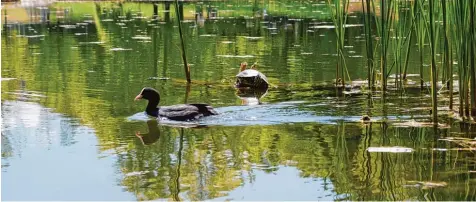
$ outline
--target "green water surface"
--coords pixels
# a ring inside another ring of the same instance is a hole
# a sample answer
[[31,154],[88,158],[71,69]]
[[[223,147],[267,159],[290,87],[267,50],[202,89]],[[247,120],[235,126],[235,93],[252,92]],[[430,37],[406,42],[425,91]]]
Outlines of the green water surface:
[[[153,17],[153,5],[149,3],[58,3],[47,6],[51,11],[68,13],[62,19],[51,13],[49,24],[31,17],[23,22],[4,21],[1,41],[2,169],[2,200],[326,200],[476,200],[476,164],[474,151],[462,150],[460,146],[440,139],[447,137],[475,138],[475,128],[446,119],[442,122],[448,127],[397,127],[396,123],[415,120],[428,123],[431,100],[427,91],[409,90],[403,94],[391,92],[385,103],[377,93],[370,107],[367,95],[346,95],[327,85],[335,78],[336,48],[334,30],[319,25],[332,25],[327,6],[321,2],[297,1],[264,1],[243,3],[238,1],[184,4],[184,35],[193,84],[186,86],[175,12],[164,12],[165,4],[158,4],[158,18]],[[145,101],[134,102],[134,97],[146,86],[155,88],[161,92],[161,105],[189,103],[210,103],[220,112],[219,116],[204,119],[198,128],[182,128],[160,123],[144,115]],[[355,80],[366,78],[365,40],[360,13],[356,12],[349,17],[349,24],[356,25],[346,30],[346,60],[350,77]],[[254,102],[233,87],[234,78],[242,61],[256,64],[273,85],[260,99],[261,105],[246,105]],[[369,147],[410,147],[410,152],[368,152]],[[417,54],[411,56],[409,73],[418,73]],[[367,124],[360,123],[360,116],[370,113],[374,122]],[[39,8],[29,8],[29,15],[39,15]]]

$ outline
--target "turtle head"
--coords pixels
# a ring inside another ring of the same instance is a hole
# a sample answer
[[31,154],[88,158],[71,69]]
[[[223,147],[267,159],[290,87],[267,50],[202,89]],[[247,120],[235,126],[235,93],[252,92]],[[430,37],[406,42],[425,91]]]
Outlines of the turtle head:
[[240,65],[240,71],[238,72],[241,72],[245,70],[247,66],[247,62],[242,62]]
[[251,70],[252,69],[256,70],[257,68],[257,62],[256,62],[251,66]]

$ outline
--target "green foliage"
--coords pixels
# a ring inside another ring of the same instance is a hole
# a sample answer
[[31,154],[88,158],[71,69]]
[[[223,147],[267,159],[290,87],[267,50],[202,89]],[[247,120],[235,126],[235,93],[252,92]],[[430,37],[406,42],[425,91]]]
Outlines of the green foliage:
[[[469,138],[468,130],[454,125],[451,129],[409,128],[392,127],[390,123],[375,122],[368,125],[338,121],[331,124],[310,123],[181,129],[157,125],[160,134],[151,132],[151,124],[127,121],[128,117],[143,110],[143,102],[132,102],[135,96],[144,85],[160,89],[163,105],[198,102],[206,102],[218,107],[241,104],[231,85],[239,63],[244,60],[257,62],[273,83],[283,88],[273,89],[260,101],[271,103],[294,100],[305,101],[310,104],[299,108],[319,115],[336,117],[359,116],[366,107],[367,99],[360,97],[337,99],[335,90],[322,87],[319,82],[327,81],[334,76],[333,66],[342,58],[330,57],[330,52],[344,52],[344,41],[359,54],[373,48],[354,41],[363,31],[344,27],[348,14],[342,11],[335,30],[313,29],[311,24],[330,20],[327,7],[319,5],[313,7],[317,12],[301,12],[303,19],[284,23],[290,29],[275,33],[258,20],[240,16],[252,16],[251,6],[239,6],[237,18],[208,21],[201,25],[185,21],[183,33],[187,40],[194,81],[187,99],[180,56],[178,29],[161,14],[158,21],[131,17],[139,15],[150,16],[151,5],[99,3],[101,13],[97,11],[97,4],[69,4],[74,10],[71,25],[91,18],[95,23],[73,29],[64,29],[49,25],[31,25],[43,38],[17,37],[20,31],[15,29],[7,30],[2,38],[2,78],[14,78],[18,80],[2,81],[2,101],[20,99],[20,95],[12,93],[18,90],[40,92],[47,96],[34,101],[65,115],[79,118],[80,123],[94,128],[100,151],[112,151],[117,157],[117,166],[122,173],[120,183],[129,192],[134,193],[138,200],[168,199],[203,200],[226,196],[231,191],[256,179],[255,170],[262,170],[271,175],[284,166],[294,167],[300,171],[299,177],[325,179],[336,194],[344,196],[343,200],[475,200],[476,194],[471,186],[474,166],[474,153],[456,150],[451,143],[439,141],[437,137],[457,134]],[[394,54],[395,73],[418,72],[417,62],[408,56],[412,32],[422,52],[428,39],[424,4],[418,0],[411,8],[411,13],[399,14],[387,14],[409,5],[394,4],[387,9],[384,28],[379,27],[377,33],[384,36],[379,45],[388,44],[389,55]],[[397,116],[426,119],[429,99],[417,92],[403,98],[393,95],[387,102],[377,100],[369,110],[376,116],[386,117]],[[449,5],[448,22],[452,45],[458,54],[458,72],[471,65],[469,39],[463,36],[470,34],[468,9],[454,2]],[[269,5],[268,15],[285,13],[292,9],[315,3],[307,1],[292,1],[289,8],[273,1],[257,1],[255,5]],[[398,146],[414,148],[414,153],[367,153],[367,147]],[[347,63],[356,65],[347,69],[351,78],[364,78],[367,74],[359,64],[364,60],[346,57]],[[449,186],[428,188],[412,184],[414,182],[446,182]],[[146,145],[134,135],[136,131],[146,132],[153,141]],[[391,36],[407,38],[402,41],[392,41]],[[112,48],[133,49],[129,51],[111,51]],[[136,40],[132,37],[145,36],[151,39]],[[467,73],[461,77],[461,83],[471,76]],[[231,12],[223,12],[219,16],[234,16]],[[423,106],[425,110],[408,109],[415,106]],[[219,10],[229,7],[220,1]],[[421,53],[422,62],[431,58]],[[185,5],[185,13],[195,8]],[[372,19],[368,16],[366,25],[372,24]],[[118,16],[128,16],[123,22]],[[88,35],[75,35],[85,31]],[[370,31],[367,39],[373,39]]]

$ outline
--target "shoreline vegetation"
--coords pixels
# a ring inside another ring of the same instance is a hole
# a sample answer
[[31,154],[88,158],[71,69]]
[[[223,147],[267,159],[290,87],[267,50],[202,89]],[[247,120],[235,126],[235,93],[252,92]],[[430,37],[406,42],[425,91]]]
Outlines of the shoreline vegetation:
[[[270,200],[395,200],[472,201],[476,200],[475,177],[476,125],[473,118],[474,92],[474,0],[459,1],[439,0],[386,1],[378,0],[320,1],[272,0],[228,0],[210,3],[164,4],[121,2],[59,2],[42,6],[26,7],[9,2],[2,10],[2,113],[4,117],[2,132],[2,155],[4,183],[11,188],[5,199],[20,200],[27,196],[42,200],[52,200],[52,196],[59,200],[144,200],[263,200],[262,195]],[[160,90],[162,106],[186,103],[209,103],[222,114],[203,121],[200,126],[166,122],[144,115],[144,102],[133,102],[134,97],[146,85]],[[266,75],[272,87],[262,91],[236,89],[233,84],[241,62],[257,63],[259,71]],[[91,183],[89,198],[75,190],[79,178],[91,182],[102,178],[102,183]],[[269,186],[285,183],[298,188],[293,194]],[[184,43],[181,47],[178,25],[182,25]],[[186,50],[186,63],[181,57]],[[185,79],[190,70],[190,83]],[[88,154],[92,162],[84,161]],[[107,173],[112,174],[111,178],[104,178]],[[58,183],[64,189],[58,192]]]
[[[403,93],[409,88],[414,88],[419,86],[422,92],[428,91],[432,99],[432,118],[434,125],[438,123],[438,107],[449,107],[450,115],[459,120],[467,122],[474,122],[476,115],[476,91],[471,89],[476,89],[475,47],[475,28],[474,24],[476,4],[474,0],[463,1],[429,0],[400,1],[366,0],[356,1],[344,0],[328,0],[324,2],[318,2],[311,4],[311,8],[303,7],[306,12],[296,13],[290,13],[289,16],[298,15],[302,18],[316,19],[311,11],[321,9],[320,21],[332,23],[336,34],[336,54],[339,59],[336,64],[336,70],[334,82],[336,88],[359,90],[359,93],[367,94],[371,97],[377,95],[385,102],[387,92],[391,90]],[[345,48],[348,42],[346,38],[346,30],[349,26],[348,15],[354,13],[360,13],[362,25],[365,31],[366,51],[365,58],[367,62],[367,78],[353,81],[347,66]],[[109,1],[98,1],[94,2],[84,2],[85,7],[105,7],[119,5],[124,12],[139,7],[144,17],[158,16],[159,19],[167,19],[167,15],[183,12],[183,21],[195,19],[197,10],[194,4],[169,2],[158,4],[153,4],[149,2],[133,3],[128,1],[113,2]],[[253,7],[252,11],[248,7],[232,12],[228,12],[226,2],[201,2],[201,12],[208,9],[207,18],[221,18],[229,16],[251,18],[263,18],[271,16],[278,16],[289,11],[279,7],[275,1],[268,1],[265,9],[263,1],[257,1],[249,7]],[[12,3],[7,3],[1,14],[6,19],[1,23],[32,21],[32,18],[22,17],[21,9]],[[58,2],[48,5],[49,11],[47,19],[59,22],[63,19],[70,2]],[[418,54],[420,58],[419,65],[421,70],[417,76],[408,72],[409,61],[410,55]],[[188,81],[190,82],[190,67],[184,65]],[[444,105],[438,104],[440,99],[448,100]],[[77,15],[80,10],[75,9],[73,15]],[[8,14],[14,12],[16,19]],[[185,45],[181,50],[185,54]],[[370,107],[373,99],[369,99]]]

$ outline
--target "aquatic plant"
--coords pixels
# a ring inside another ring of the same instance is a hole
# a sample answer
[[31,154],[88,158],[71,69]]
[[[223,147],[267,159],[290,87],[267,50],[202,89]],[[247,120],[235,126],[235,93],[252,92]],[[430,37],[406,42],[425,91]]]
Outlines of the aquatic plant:
[[424,66],[424,50],[425,50],[424,46],[426,38],[427,32],[426,26],[425,13],[426,13],[423,7],[422,0],[415,0],[414,5],[415,8],[414,13],[415,13],[413,19],[415,22],[415,28],[417,37],[417,41],[419,54],[420,65],[419,66],[420,84],[420,88],[423,89],[424,85],[424,74],[423,70]]
[[367,65],[368,87],[369,92],[372,88],[373,88],[375,79],[374,70],[374,54],[373,50],[374,48],[373,43],[372,30],[371,21],[372,23],[370,8],[371,0],[365,0],[365,4],[363,0],[362,1],[362,10],[365,11],[364,20],[365,31],[366,39],[366,43]]
[[470,22],[469,35],[470,41],[469,45],[470,51],[469,63],[470,63],[469,75],[469,79],[471,90],[470,89],[471,103],[471,112],[470,112],[473,117],[476,117],[476,77],[475,56],[475,40],[476,42],[475,35],[475,27],[474,25],[475,15],[474,13],[476,8],[476,4],[474,0],[470,0],[469,6],[468,6],[470,10]]
[[[475,56],[474,45],[475,36],[474,15],[476,5],[474,0],[467,1],[427,0],[404,1],[362,0],[362,9],[364,13],[364,20],[366,40],[368,89],[373,89],[375,76],[373,66],[374,56],[372,51],[375,47],[380,49],[380,67],[378,79],[384,95],[387,91],[388,80],[390,73],[395,73],[395,84],[397,89],[403,90],[408,73],[409,61],[412,52],[413,38],[415,37],[418,48],[419,64],[420,88],[424,91],[425,81],[429,81],[430,93],[432,100],[432,121],[437,124],[438,100],[440,87],[446,87],[449,98],[449,108],[453,109],[455,99],[453,98],[454,90],[453,67],[456,66],[458,92],[459,96],[458,111],[460,116],[468,118],[476,115],[476,87],[476,77],[474,60]],[[374,47],[372,36],[375,31],[379,37]],[[372,11],[375,17],[374,23],[369,19]],[[441,53],[442,66],[438,67],[439,57]],[[425,77],[425,72],[429,72],[429,77]],[[427,63],[430,69],[424,70]],[[388,55],[393,54],[393,61]],[[437,85],[440,80],[443,86]],[[453,62],[454,57],[457,62]],[[373,26],[376,30],[372,31]],[[442,45],[438,46],[441,41]]]
[[475,2],[473,0],[469,1],[450,1],[448,6],[449,10],[448,15],[450,17],[449,21],[453,22],[450,31],[452,40],[451,41],[456,53],[458,79],[459,95],[459,106],[458,108],[459,116],[468,119],[471,115],[475,116],[475,113],[470,113],[470,108],[475,112],[476,104],[475,89],[476,83],[474,65],[474,23],[473,24],[474,16]]
[[411,7],[410,2],[405,1],[405,2],[396,3],[392,11],[396,13],[392,19],[394,21],[393,26],[393,38],[392,36],[394,59],[395,57],[394,64],[392,66],[396,67],[395,72],[395,83],[398,89],[403,89],[403,83],[406,78],[408,66],[409,58],[411,50],[411,45],[413,37],[413,28],[414,24],[412,18],[412,12],[404,11]]
[[432,115],[433,121],[436,125],[437,123],[437,118],[438,120],[437,113],[437,76],[436,61],[435,54],[436,56],[435,49],[436,44],[435,40],[434,15],[434,0],[429,0],[429,20],[430,20],[429,24],[430,36],[431,58],[431,86],[432,108]]
[[335,28],[336,37],[337,55],[338,59],[336,65],[336,80],[335,85],[344,87],[345,83],[345,72],[347,69],[344,54],[343,56],[344,51],[345,27],[347,20],[349,4],[349,0],[328,0],[329,11],[330,10],[332,14],[332,20],[334,24]]
[[181,14],[180,13],[178,0],[175,0],[175,5],[176,17],[178,22],[179,38],[180,36],[181,46],[181,54],[183,62],[187,83],[191,83],[190,72],[190,67],[187,62],[185,45],[184,42],[182,30]]
[[443,49],[444,53],[443,58],[443,72],[442,79],[443,83],[446,83],[446,86],[449,91],[449,109],[452,110],[453,108],[453,78],[452,57],[452,46],[450,46],[450,39],[449,35],[450,35],[448,27],[448,16],[446,0],[442,0],[442,10],[443,14],[442,18],[443,22],[443,31],[444,45]]

